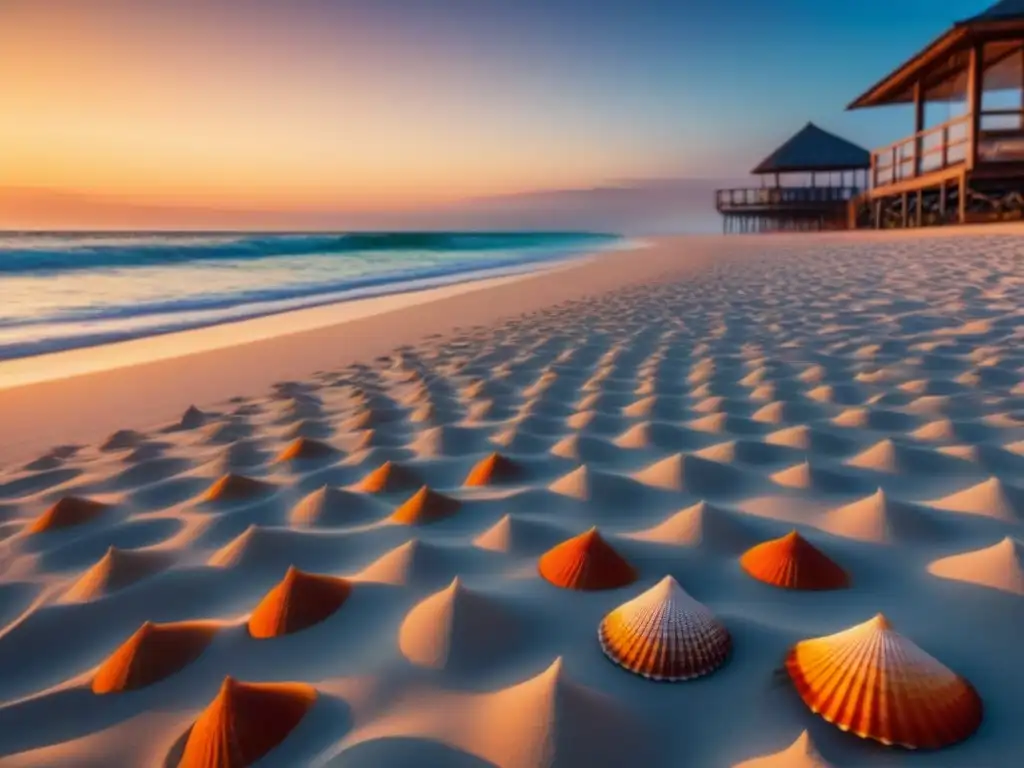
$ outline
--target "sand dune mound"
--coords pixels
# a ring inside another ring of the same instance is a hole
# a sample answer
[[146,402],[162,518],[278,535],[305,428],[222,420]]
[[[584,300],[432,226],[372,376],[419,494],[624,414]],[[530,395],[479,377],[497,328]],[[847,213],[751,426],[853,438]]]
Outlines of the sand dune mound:
[[356,490],[368,493],[392,493],[413,491],[422,487],[423,482],[416,472],[406,466],[391,461],[387,461],[366,476],[355,486]]
[[616,415],[608,414],[590,410],[583,410],[570,416],[564,421],[567,427],[587,434],[606,435],[613,435],[621,429],[623,422],[622,418]]
[[844,588],[850,586],[850,579],[844,569],[796,532],[792,531],[785,536],[755,546],[741,556],[740,565],[753,578],[780,588],[799,590],[827,590]]
[[368,566],[358,574],[358,580],[401,586],[423,583],[434,583],[450,579],[458,569],[459,564],[455,552],[448,548],[417,539],[413,539],[387,552]]
[[908,543],[933,541],[942,537],[944,530],[940,522],[929,516],[927,510],[908,504],[891,500],[882,489],[878,489],[874,494],[866,498],[838,508],[827,513],[820,527],[824,530],[842,537],[878,543]]
[[553,441],[551,438],[532,433],[527,429],[513,426],[495,433],[490,437],[490,442],[514,453],[529,454],[541,453],[548,450],[551,446]]
[[596,501],[608,504],[620,503],[631,496],[637,485],[629,478],[612,473],[591,469],[585,464],[549,484],[548,489],[555,493],[584,502]]
[[99,666],[90,685],[95,694],[113,694],[145,687],[175,674],[199,657],[213,638],[218,626],[209,622],[184,622],[160,624],[145,622],[139,629]]
[[675,513],[661,523],[649,529],[632,534],[630,538],[657,543],[695,547],[704,547],[718,552],[737,553],[750,547],[760,539],[759,531],[742,514],[732,512],[702,501],[692,506]]
[[102,558],[80,576],[63,597],[63,602],[85,602],[99,598],[124,588],[169,567],[173,560],[173,555],[167,552],[152,550],[125,550],[110,546]]
[[207,428],[203,430],[205,442],[212,445],[232,443],[253,436],[254,428],[250,425],[238,420],[229,420],[222,422],[210,424]]
[[1016,474],[1024,477],[1024,457],[1008,447],[1004,447],[988,444],[960,445],[944,446],[937,449],[941,453],[975,464],[991,474]]
[[461,455],[478,450],[484,440],[482,431],[464,427],[446,426],[438,426],[421,431],[407,446],[421,457],[436,457],[454,455]]
[[839,405],[859,405],[868,399],[864,389],[859,386],[850,384],[835,384],[833,385],[821,385],[810,390],[805,394],[809,399],[821,403],[829,403]]
[[1024,543],[1011,537],[1006,537],[998,543],[986,548],[936,560],[927,567],[931,574],[944,578],[971,583],[1018,595],[1024,595]]
[[495,451],[475,465],[467,476],[463,484],[468,487],[475,487],[495,485],[517,482],[523,478],[525,473],[524,468],[518,463]]
[[1006,484],[994,477],[972,487],[932,502],[931,505],[938,509],[955,512],[985,516],[1008,522],[1018,522],[1024,515],[1024,491]]
[[292,509],[289,518],[291,524],[302,527],[329,527],[362,524],[376,520],[382,516],[386,508],[375,499],[360,493],[325,485],[302,498]]
[[832,764],[824,760],[805,729],[800,735],[790,746],[779,752],[747,760],[733,766],[733,768],[833,768]]
[[654,446],[651,424],[648,422],[641,422],[632,426],[613,439],[613,444],[621,448],[628,449],[648,449]]
[[785,446],[776,445],[758,440],[741,439],[715,444],[694,452],[695,456],[722,464],[729,464],[736,462],[757,466],[783,464],[793,460],[796,451]]
[[239,683],[229,676],[225,679],[217,696],[199,715],[192,726],[179,764],[179,768],[242,768],[258,761],[285,740],[317,700],[316,690],[307,684],[293,683]]
[[414,664],[435,669],[472,669],[492,661],[504,649],[512,647],[518,633],[517,623],[505,607],[492,597],[465,587],[457,576],[447,588],[428,597],[413,608],[402,623],[399,632],[399,647],[403,655]]
[[319,623],[335,613],[348,598],[352,590],[351,582],[343,578],[307,573],[290,566],[283,580],[272,588],[254,609],[248,621],[249,632],[255,638],[269,638],[294,633]]
[[957,462],[945,455],[934,451],[898,444],[888,439],[884,439],[846,461],[846,465],[891,474],[918,473],[938,473],[946,471],[955,471]]
[[261,443],[255,440],[243,439],[227,445],[210,466],[215,467],[227,475],[234,471],[247,469],[261,465],[269,459],[270,454],[264,450]]
[[824,409],[805,403],[786,401],[773,401],[760,408],[751,415],[752,420],[768,424],[781,424],[787,422],[795,422],[808,421],[819,418],[824,414]]
[[816,491],[825,493],[846,494],[864,493],[871,491],[871,484],[865,480],[855,476],[818,466],[807,461],[797,465],[777,472],[770,475],[771,480],[781,486],[795,489]]
[[745,484],[745,478],[742,472],[729,465],[691,455],[675,454],[659,461],[633,474],[634,479],[648,486],[670,491],[685,491],[701,495],[725,495],[739,491]]
[[64,496],[47,509],[28,526],[27,531],[31,534],[36,534],[63,529],[88,523],[98,518],[110,509],[110,505],[86,498],[75,496]]
[[353,415],[343,421],[340,426],[341,430],[346,432],[386,427],[401,418],[401,412],[396,409],[385,409],[361,407]]
[[538,569],[541,576],[554,585],[565,589],[588,590],[616,589],[634,582],[639,577],[636,569],[602,538],[595,527],[586,532],[563,542],[549,550],[539,558]]
[[713,434],[723,434],[748,435],[761,434],[766,431],[764,424],[745,417],[726,413],[713,413],[707,416],[685,422],[685,426],[693,430]]
[[211,503],[232,503],[250,501],[270,494],[276,488],[273,484],[258,480],[239,474],[229,473],[216,480],[201,497],[201,501]]
[[337,455],[338,451],[327,443],[311,438],[301,437],[291,442],[276,458],[275,461],[281,463],[297,461],[316,461],[330,458]]
[[146,439],[144,434],[133,430],[125,429],[127,430],[120,430],[110,435],[100,446],[100,451],[109,452],[123,450],[135,447]]
[[481,549],[518,555],[535,555],[554,545],[564,534],[558,529],[543,522],[523,518],[516,515],[506,514],[498,522],[474,539],[473,543]]
[[139,444],[125,455],[122,460],[126,464],[138,464],[151,461],[163,457],[167,450],[171,447],[169,443],[163,442],[147,441]]
[[947,442],[960,441],[975,442],[971,437],[983,439],[988,435],[979,434],[980,430],[975,431],[957,424],[950,419],[940,419],[924,424],[909,434],[920,441],[938,442]]
[[524,403],[514,411],[515,416],[521,419],[532,417],[542,418],[554,422],[559,419],[564,419],[574,414],[576,410],[571,403],[548,396],[533,399]]
[[282,527],[274,527],[252,524],[236,537],[212,554],[207,561],[210,566],[221,568],[246,568],[254,566],[264,569],[278,568],[283,569],[293,561],[307,561],[312,558],[323,558],[336,551],[338,544],[330,538]]
[[552,455],[571,460],[582,462],[607,463],[612,461],[621,454],[614,445],[601,438],[576,434],[570,434],[556,443],[548,450]]
[[622,407],[622,415],[632,418],[651,418],[653,415],[658,403],[658,397],[653,395],[649,395],[640,398],[629,404]]
[[506,689],[479,697],[473,708],[475,715],[468,730],[473,751],[503,768],[521,768],[587,766],[598,768],[644,764],[653,757],[645,731],[614,699],[568,680],[560,657],[546,671],[531,679]]
[[391,522],[406,525],[423,525],[439,521],[454,515],[462,505],[460,501],[432,490],[428,486],[423,486],[408,500],[399,507],[390,517]]
[[196,429],[204,425],[210,416],[195,406],[191,404],[182,415],[178,423],[179,429],[186,430]]
[[847,438],[803,425],[798,425],[773,432],[765,436],[764,441],[770,444],[784,446],[817,454],[836,456],[847,455],[855,450],[856,443]]

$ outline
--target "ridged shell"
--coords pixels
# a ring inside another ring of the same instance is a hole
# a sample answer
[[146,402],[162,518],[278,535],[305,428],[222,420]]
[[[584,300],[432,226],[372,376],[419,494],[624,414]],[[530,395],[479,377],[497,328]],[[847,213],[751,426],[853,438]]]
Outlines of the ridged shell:
[[619,588],[635,582],[638,575],[634,567],[620,555],[601,537],[596,528],[592,528],[586,532],[563,542],[549,550],[538,559],[538,570],[541,576],[556,586],[567,589],[588,590],[602,590]]
[[838,633],[797,643],[787,655],[786,667],[802,699],[815,712],[842,730],[889,745],[897,745],[912,749],[943,747],[963,740],[976,730],[982,719],[982,702],[972,686],[908,639],[893,631],[885,617],[880,614],[868,621]]
[[731,649],[731,636],[709,609],[686,593],[672,576],[667,576],[655,586],[610,612],[600,624],[598,634],[602,650],[614,662],[629,671],[649,679],[663,681],[680,681],[704,676],[718,668],[726,661]]
[[828,590],[849,587],[849,576],[841,567],[793,530],[785,536],[756,545],[743,554],[740,560],[741,567],[754,578],[780,588],[800,590]]

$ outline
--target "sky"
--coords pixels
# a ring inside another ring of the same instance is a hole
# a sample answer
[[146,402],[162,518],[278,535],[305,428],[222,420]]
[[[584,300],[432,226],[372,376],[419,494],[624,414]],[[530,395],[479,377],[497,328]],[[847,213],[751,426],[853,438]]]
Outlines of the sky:
[[809,119],[866,146],[884,145],[911,132],[913,119],[905,108],[844,112],[845,104],[948,27],[992,4],[988,0],[409,0],[1,0],[0,10],[0,227],[258,226],[261,215],[276,228],[331,226],[348,221],[429,221],[429,213],[492,199],[609,187],[738,179]]

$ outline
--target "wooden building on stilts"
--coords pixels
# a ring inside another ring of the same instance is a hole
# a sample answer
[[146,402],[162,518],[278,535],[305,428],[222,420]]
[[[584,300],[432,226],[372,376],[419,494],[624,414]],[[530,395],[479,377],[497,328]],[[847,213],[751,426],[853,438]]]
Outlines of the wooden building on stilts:
[[761,186],[716,190],[716,208],[723,219],[723,231],[727,233],[776,231],[844,229],[848,227],[850,202],[866,189],[872,155],[866,150],[813,124],[809,123],[753,169],[752,174],[761,177]]
[[[1024,0],[1002,0],[978,15],[954,24],[950,29],[854,100],[848,110],[900,104],[914,106],[914,134],[871,153],[870,188],[851,204],[851,224],[860,227],[905,227],[1018,219],[1024,211]],[[957,115],[931,126],[926,119],[938,104]],[[998,103],[1008,98],[1013,102],[1009,106]]]

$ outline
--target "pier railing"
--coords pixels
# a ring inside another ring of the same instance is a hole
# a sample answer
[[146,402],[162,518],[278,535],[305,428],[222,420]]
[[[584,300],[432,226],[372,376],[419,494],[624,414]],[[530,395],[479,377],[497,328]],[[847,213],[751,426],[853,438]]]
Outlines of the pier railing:
[[978,136],[974,138],[972,114],[966,114],[919,132],[872,152],[870,177],[872,188],[885,187],[958,166],[972,167],[972,145],[976,143],[977,161],[984,163],[1024,162],[1024,108],[983,110],[979,116]]
[[721,189],[716,191],[716,207],[719,212],[763,211],[797,209],[843,203],[857,196],[861,191],[855,187],[752,187],[748,188]]
[[871,179],[873,188],[888,186],[967,162],[969,155],[971,124],[971,115],[964,115],[912,135],[872,152]]

